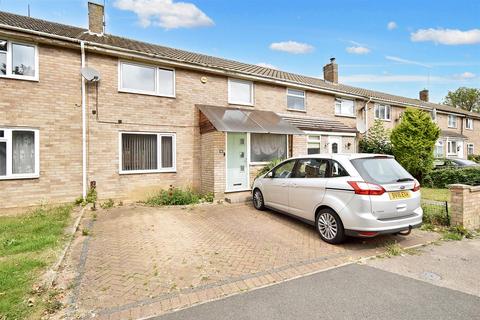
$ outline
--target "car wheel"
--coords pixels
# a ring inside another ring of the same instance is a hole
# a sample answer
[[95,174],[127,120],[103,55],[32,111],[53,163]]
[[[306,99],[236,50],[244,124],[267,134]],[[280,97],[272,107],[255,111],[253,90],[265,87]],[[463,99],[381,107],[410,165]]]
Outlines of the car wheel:
[[262,192],[258,189],[255,189],[253,195],[253,204],[256,209],[259,210],[263,211],[265,209],[264,200]]
[[333,244],[337,244],[342,243],[345,239],[345,233],[342,221],[339,217],[333,210],[329,209],[321,209],[317,215],[316,222],[316,227],[322,240],[328,243]]

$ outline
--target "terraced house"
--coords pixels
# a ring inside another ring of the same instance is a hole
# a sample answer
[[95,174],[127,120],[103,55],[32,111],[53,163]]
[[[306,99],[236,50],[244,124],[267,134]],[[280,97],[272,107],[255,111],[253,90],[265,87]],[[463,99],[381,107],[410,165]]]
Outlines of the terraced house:
[[383,120],[389,128],[396,125],[407,105],[428,111],[443,130],[437,145],[436,155],[464,157],[480,148],[480,118],[477,114],[428,102],[428,91],[421,91],[419,100],[338,84],[338,67],[334,59],[324,66],[324,79],[310,77],[136,41],[104,33],[104,8],[97,4],[89,3],[89,28],[85,29],[7,13],[0,13],[0,208],[35,206],[43,201],[54,202],[70,201],[85,193],[90,183],[95,182],[100,198],[129,199],[143,199],[150,191],[170,186],[188,186],[203,192],[214,192],[217,198],[248,190],[258,168],[270,160],[294,155],[324,152],[356,152],[358,136],[377,119]]

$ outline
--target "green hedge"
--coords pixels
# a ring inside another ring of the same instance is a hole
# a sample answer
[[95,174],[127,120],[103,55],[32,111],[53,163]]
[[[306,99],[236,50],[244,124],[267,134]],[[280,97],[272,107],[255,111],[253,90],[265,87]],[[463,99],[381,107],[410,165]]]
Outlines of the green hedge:
[[424,180],[424,185],[429,186],[435,188],[446,188],[450,184],[458,184],[456,183],[471,185],[475,186],[480,185],[480,169],[476,168],[472,168],[456,169],[446,168],[432,171]]

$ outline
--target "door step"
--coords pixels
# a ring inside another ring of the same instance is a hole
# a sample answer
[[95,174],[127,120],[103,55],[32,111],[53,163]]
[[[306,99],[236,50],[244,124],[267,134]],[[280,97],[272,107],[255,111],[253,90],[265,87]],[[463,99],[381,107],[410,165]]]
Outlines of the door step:
[[250,191],[246,191],[242,192],[239,192],[229,193],[225,195],[225,202],[232,204],[243,203],[244,203],[248,202],[252,200],[252,196]]

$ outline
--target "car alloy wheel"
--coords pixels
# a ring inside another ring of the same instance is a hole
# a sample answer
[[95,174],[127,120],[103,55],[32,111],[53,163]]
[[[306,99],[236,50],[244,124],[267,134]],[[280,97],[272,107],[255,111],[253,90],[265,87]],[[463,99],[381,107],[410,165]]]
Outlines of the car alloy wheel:
[[332,240],[337,236],[338,230],[338,225],[336,221],[334,216],[331,213],[327,212],[322,212],[319,217],[317,222],[318,226],[318,229],[323,238],[327,239],[328,240]]
[[263,196],[260,190],[256,189],[254,192],[253,197],[253,201],[254,207],[258,210],[264,210],[264,203]]

